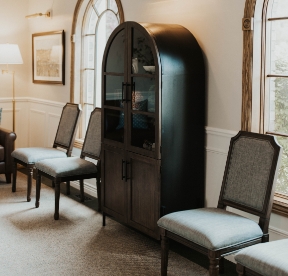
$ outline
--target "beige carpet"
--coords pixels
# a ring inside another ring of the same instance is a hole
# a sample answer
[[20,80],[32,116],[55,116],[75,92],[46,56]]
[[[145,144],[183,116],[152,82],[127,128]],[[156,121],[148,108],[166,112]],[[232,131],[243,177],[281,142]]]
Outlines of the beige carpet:
[[[60,203],[60,220],[56,221],[53,219],[54,209],[54,192],[52,188],[42,184],[40,207],[35,209],[35,181],[33,182],[32,201],[26,203],[26,176],[18,172],[17,193],[11,193],[11,184],[5,184],[4,175],[0,175],[0,275],[6,276],[23,275],[117,275],[160,275],[160,247],[159,243],[108,218],[106,227],[102,227],[102,218],[101,214],[71,198],[61,194]],[[182,275],[197,276],[208,275],[207,270],[170,250],[168,275]]]

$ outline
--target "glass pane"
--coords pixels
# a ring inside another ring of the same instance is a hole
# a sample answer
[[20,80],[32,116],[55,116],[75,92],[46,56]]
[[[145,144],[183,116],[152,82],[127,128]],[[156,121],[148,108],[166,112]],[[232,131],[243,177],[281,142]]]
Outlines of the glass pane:
[[85,27],[86,33],[84,34],[95,34],[96,22],[97,24],[98,17],[95,12],[94,9],[91,8],[89,11],[90,14],[87,17],[87,23],[88,25],[86,29]]
[[124,68],[125,48],[125,34],[124,30],[121,30],[115,37],[112,43],[111,43],[106,62],[106,72],[124,73]]
[[84,68],[93,68],[94,70],[94,62],[95,44],[95,35],[88,35],[90,36],[85,36],[84,41]]
[[284,137],[277,136],[276,138],[279,144],[283,147],[282,156],[281,165],[279,169],[277,182],[276,187],[276,192],[281,193],[288,195],[288,138]]
[[123,107],[121,106],[122,102],[122,84],[124,81],[124,77],[122,76],[106,76],[105,79],[105,103],[103,104],[107,105],[119,107]]
[[105,124],[104,137],[108,139],[120,142],[124,142],[124,115],[123,108],[120,112],[120,110],[114,110],[104,108]]
[[269,116],[270,114],[269,123],[269,130],[275,132],[284,133],[288,134],[288,78],[271,78],[270,82],[270,86],[269,95],[270,95],[269,102]]
[[131,121],[132,126],[131,135],[131,145],[136,147],[143,148],[150,151],[154,151],[155,149],[155,118],[142,114],[132,114]]
[[[94,108],[93,105],[89,104],[84,104],[84,111],[83,109],[85,116],[85,130],[87,129],[91,113],[92,112]],[[84,132],[83,138],[85,137],[85,133]]]
[[287,17],[288,15],[288,1],[286,0],[275,0],[273,1],[272,12],[272,17]]
[[[153,78],[135,78],[137,77],[133,78],[133,82],[132,103],[132,109],[135,110],[139,110],[151,112],[155,112],[155,79]],[[146,108],[144,109],[138,109],[145,105],[141,104],[146,101],[146,105],[145,103]]]
[[288,31],[287,33],[288,27],[288,20],[279,20],[271,22],[271,46],[270,44],[271,49],[270,68],[270,72],[273,74],[288,74]]
[[108,8],[114,11],[116,15],[118,12],[118,8],[115,0],[108,0]]
[[95,4],[94,5],[99,15],[107,9],[107,0],[97,0]]
[[94,70],[85,70],[84,73],[85,77],[84,78],[85,82],[85,86],[84,101],[86,103],[93,104],[94,96],[93,98],[94,92]]
[[155,66],[153,54],[150,46],[150,42],[139,30],[135,29],[133,29],[133,35],[132,56],[132,65],[131,72],[135,74],[140,73],[138,74],[148,73],[153,74],[155,71]]
[[102,68],[102,64],[103,56],[106,44],[109,37],[113,31],[118,25],[118,21],[117,18],[113,12],[109,11],[108,11],[103,14],[103,15],[100,20],[97,29],[97,37],[96,42],[97,40],[96,48],[97,46],[96,53],[96,72],[95,70],[96,76],[96,105],[97,107],[101,107],[101,90]]

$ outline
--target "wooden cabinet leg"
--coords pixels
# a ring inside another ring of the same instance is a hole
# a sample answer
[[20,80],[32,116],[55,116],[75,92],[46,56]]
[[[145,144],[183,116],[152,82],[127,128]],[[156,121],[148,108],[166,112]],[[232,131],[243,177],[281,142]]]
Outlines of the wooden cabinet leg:
[[98,203],[98,212],[102,211],[101,210],[101,188],[100,177],[97,177],[96,180],[97,193]]

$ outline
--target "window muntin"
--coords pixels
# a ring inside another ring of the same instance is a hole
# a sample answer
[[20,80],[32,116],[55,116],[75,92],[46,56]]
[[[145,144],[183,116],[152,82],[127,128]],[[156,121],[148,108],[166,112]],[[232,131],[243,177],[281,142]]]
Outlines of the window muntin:
[[82,34],[82,54],[81,95],[81,101],[83,113],[82,118],[82,122],[80,130],[80,138],[84,139],[90,114],[95,107],[101,107],[101,77],[102,59],[106,44],[107,41],[110,35],[113,31],[120,23],[120,18],[117,4],[115,0],[92,0],[89,4],[84,15]]
[[276,136],[278,143],[283,147],[282,158],[276,188],[277,193],[288,195],[288,0],[270,0],[267,11],[266,34],[266,56],[265,61],[266,67],[265,94],[266,98],[264,111],[265,115],[265,124],[267,132]]

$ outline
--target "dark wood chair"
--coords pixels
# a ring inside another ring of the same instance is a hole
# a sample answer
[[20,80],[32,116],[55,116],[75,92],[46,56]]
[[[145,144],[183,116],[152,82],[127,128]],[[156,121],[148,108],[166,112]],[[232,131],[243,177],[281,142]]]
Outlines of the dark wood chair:
[[11,183],[12,165],[12,158],[11,154],[13,151],[15,146],[16,134],[12,131],[2,128],[0,128],[0,174],[5,174],[6,180],[7,183]]
[[[98,211],[100,211],[101,201],[100,181],[101,177],[101,166],[100,162],[101,146],[101,108],[95,108],[91,114],[83,145],[80,157],[76,157],[49,159],[40,161],[35,164],[37,174],[36,181],[36,200],[35,205],[37,209],[39,206],[41,183],[41,177],[42,175],[51,180],[55,183],[55,208],[54,219],[59,220],[59,210],[60,188],[61,182],[80,180],[80,185],[81,201],[84,202],[84,179],[96,178],[96,182],[98,199]],[[85,160],[86,157],[92,159],[97,160],[97,165],[91,161]]]
[[[190,247],[199,252],[208,256],[209,260],[209,275],[215,276],[224,271],[224,261],[223,257],[246,247],[269,240],[268,228],[269,224],[275,185],[277,174],[278,163],[281,153],[281,147],[278,145],[273,136],[240,131],[236,136],[231,139],[219,200],[217,208],[203,208],[176,212],[168,214],[160,218],[158,222],[161,233],[161,275],[167,275],[169,239],[172,239]],[[250,213],[259,217],[259,223],[247,218],[226,210],[227,205],[228,206]],[[193,181],[193,175],[191,175],[191,181]]]
[[283,239],[275,241],[261,244],[254,245],[241,250],[236,254],[235,259],[237,263],[237,271],[239,276],[249,275],[254,276],[263,276],[267,275],[280,276],[288,276],[288,239]]
[[[13,173],[12,192],[16,192],[17,166],[17,164],[20,164],[27,168],[29,171],[27,178],[27,201],[30,202],[31,200],[31,191],[33,175],[33,171],[36,162],[41,160],[48,159],[68,157],[71,156],[72,151],[78,124],[81,113],[81,109],[80,105],[71,103],[67,103],[63,108],[58,127],[54,142],[52,147],[41,147],[19,148],[12,152],[13,162]],[[67,192],[69,195],[70,187],[68,182],[67,188]],[[57,149],[59,148],[64,149],[64,151]],[[34,135],[37,135],[37,131],[36,131]]]

